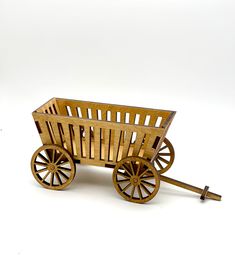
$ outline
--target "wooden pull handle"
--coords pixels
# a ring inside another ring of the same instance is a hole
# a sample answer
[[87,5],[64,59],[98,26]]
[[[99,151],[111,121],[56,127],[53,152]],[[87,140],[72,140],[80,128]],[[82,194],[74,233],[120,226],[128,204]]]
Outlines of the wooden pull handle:
[[160,180],[168,183],[182,188],[185,189],[189,190],[196,193],[201,194],[201,198],[203,201],[206,197],[207,198],[213,199],[219,201],[221,200],[221,195],[216,194],[208,191],[209,187],[207,186],[203,189],[200,188],[183,182],[173,179],[170,178],[162,175],[160,175]]

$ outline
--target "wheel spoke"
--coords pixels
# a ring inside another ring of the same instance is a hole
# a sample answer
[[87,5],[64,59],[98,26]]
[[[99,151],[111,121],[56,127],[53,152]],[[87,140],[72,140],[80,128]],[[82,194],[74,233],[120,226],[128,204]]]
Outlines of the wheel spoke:
[[70,178],[66,175],[60,170],[58,170],[58,173],[67,180]]
[[55,159],[55,153],[56,151],[55,148],[52,152],[52,163],[54,163]]
[[44,151],[46,155],[49,162],[52,162],[49,154],[47,149],[44,150]]
[[141,177],[141,180],[145,180],[154,179],[154,176],[152,175],[148,175],[150,176],[145,176]]
[[130,161],[130,166],[132,173],[132,175],[135,175],[135,172],[133,166],[132,161]]
[[48,159],[43,155],[40,153],[38,153],[38,155],[44,162],[49,163]]
[[63,170],[61,171],[71,172],[71,168],[58,167],[58,169]]
[[141,165],[141,162],[139,162],[137,167],[136,174],[138,177],[140,169]]
[[124,192],[133,184],[129,183],[127,186],[126,185],[124,189],[122,189],[122,192]]
[[51,173],[50,186],[53,186],[54,180],[54,173]]
[[58,163],[61,159],[63,156],[63,152],[56,161],[55,164],[59,164]]
[[42,169],[38,170],[37,169],[36,174],[39,174],[43,172],[49,170],[46,168],[44,168]]
[[146,187],[146,186],[141,183],[140,185],[148,195],[151,195],[151,193]]
[[65,165],[69,163],[69,161],[65,161],[63,162],[58,164],[58,166],[61,166]]
[[147,174],[147,172],[151,169],[147,168],[146,170],[139,175],[139,179],[140,178],[146,174]]
[[124,179],[120,180],[117,180],[117,183],[127,182],[131,181],[128,179]]
[[50,171],[48,171],[44,177],[43,176],[42,181],[45,181],[48,176],[50,173]]
[[142,201],[143,197],[142,192],[140,188],[140,185],[138,185],[137,188],[140,200],[141,199]]
[[165,163],[166,164],[170,163],[169,162],[169,161],[159,156],[158,157],[157,159]]
[[163,169],[163,167],[159,160],[158,159],[158,158],[155,160],[160,169]]
[[130,197],[133,198],[134,194],[134,193],[136,186],[133,186]]
[[46,163],[35,161],[34,163],[35,165],[44,166],[46,167],[47,165],[47,163]]
[[130,177],[132,177],[132,175],[128,168],[127,169],[126,165],[122,165],[122,168],[127,172]]
[[167,148],[168,146],[166,144],[165,146],[160,148],[159,151],[159,152]]
[[130,176],[129,176],[124,173],[117,171],[117,175],[119,175],[125,178],[130,179]]
[[55,175],[57,179],[61,186],[63,184],[61,179],[58,173],[56,171]]
[[171,153],[158,153],[159,156],[171,156]]
[[141,181],[143,185],[144,184],[147,186],[151,186],[149,187],[155,188],[156,185],[152,183],[150,183],[146,181],[143,180]]

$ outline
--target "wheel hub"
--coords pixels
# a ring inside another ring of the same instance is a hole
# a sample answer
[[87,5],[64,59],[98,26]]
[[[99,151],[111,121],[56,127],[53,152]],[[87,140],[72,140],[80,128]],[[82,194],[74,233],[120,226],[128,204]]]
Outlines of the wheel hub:
[[140,184],[140,180],[138,176],[132,176],[131,181],[132,185],[136,186]]
[[55,164],[49,164],[48,167],[47,167],[50,172],[55,172],[56,171],[56,167]]

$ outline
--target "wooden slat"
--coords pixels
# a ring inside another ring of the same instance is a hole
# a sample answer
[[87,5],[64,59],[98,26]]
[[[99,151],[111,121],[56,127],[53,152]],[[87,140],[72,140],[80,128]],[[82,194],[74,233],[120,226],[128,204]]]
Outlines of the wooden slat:
[[70,106],[71,110],[72,116],[77,117],[78,115],[77,114],[77,110],[75,106]]
[[62,146],[63,146],[63,145],[60,133],[58,126],[58,123],[53,121],[52,120],[51,124],[54,134],[56,144]]
[[151,115],[150,118],[149,126],[153,126],[154,127],[156,123],[158,116],[154,115]]
[[131,155],[135,156],[138,156],[140,150],[142,145],[145,134],[146,133],[140,132],[138,132],[136,138],[136,140],[134,145],[133,154]]
[[69,124],[62,124],[63,129],[64,133],[64,137],[66,145],[66,148],[71,155],[72,153],[72,145],[71,138],[71,134],[69,126]]
[[115,111],[111,111],[111,120],[112,122],[116,122],[117,120],[117,112]]
[[106,121],[107,119],[107,114],[106,110],[101,109],[101,113],[102,121]]
[[46,124],[51,140],[51,141],[54,145],[56,141],[55,140],[54,133],[52,128],[51,123],[52,122],[48,121],[47,120]]
[[[115,111],[111,111],[111,122],[117,123],[116,122],[117,113]],[[114,130],[111,130],[111,143],[110,143],[112,147],[114,144],[114,136],[115,138],[114,134]]]
[[[125,112],[121,111],[120,114],[120,121],[121,123],[125,123]],[[122,133],[121,136],[120,144],[122,144],[123,146],[124,140],[124,133]]]
[[146,117],[147,116],[143,113],[140,114],[139,125],[144,125]]
[[82,141],[80,127],[78,124],[78,126],[74,126],[74,133],[75,147],[78,158],[81,158],[82,156]]
[[94,130],[94,156],[95,160],[100,160],[101,158],[101,135],[100,131],[101,133],[101,128],[97,127],[95,127]]
[[132,136],[132,132],[130,131],[126,131],[126,135],[124,139],[124,144],[123,148],[122,157],[123,158],[127,157],[129,149]]
[[85,144],[86,148],[85,146],[86,150],[85,148],[86,152],[86,157],[88,160],[91,156],[91,139],[90,128],[89,126],[85,126]]
[[105,147],[105,155],[104,160],[107,161],[109,160],[110,146],[110,129],[104,129],[105,131],[104,137]]
[[131,112],[130,111],[130,115],[129,122],[130,124],[134,124],[135,122],[135,113]]
[[98,118],[97,109],[93,108],[91,109],[92,115],[92,119],[97,120],[98,120]]
[[86,108],[82,108],[81,106],[80,110],[81,109],[82,118],[85,119],[89,118],[88,117],[88,109]]
[[120,144],[121,132],[121,130],[120,129],[116,129],[114,132],[114,137],[113,152],[113,162],[116,162],[117,160],[118,153]]
[[121,111],[120,114],[120,121],[121,123],[125,123],[125,117],[126,113],[123,111]]

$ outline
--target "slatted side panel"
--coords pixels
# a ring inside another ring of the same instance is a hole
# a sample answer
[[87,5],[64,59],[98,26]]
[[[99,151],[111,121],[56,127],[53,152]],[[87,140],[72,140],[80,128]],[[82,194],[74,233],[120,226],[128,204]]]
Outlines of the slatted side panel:
[[[58,100],[58,102],[55,102],[49,106],[46,106],[45,113],[49,113],[56,114],[56,112],[67,116],[76,116],[81,118],[98,120],[118,122],[129,124],[143,125],[148,126],[157,127],[161,127],[169,116],[170,112],[158,110],[151,110],[140,108],[135,108],[105,104],[94,103],[78,101],[62,100]],[[55,107],[58,105],[60,107]]]

